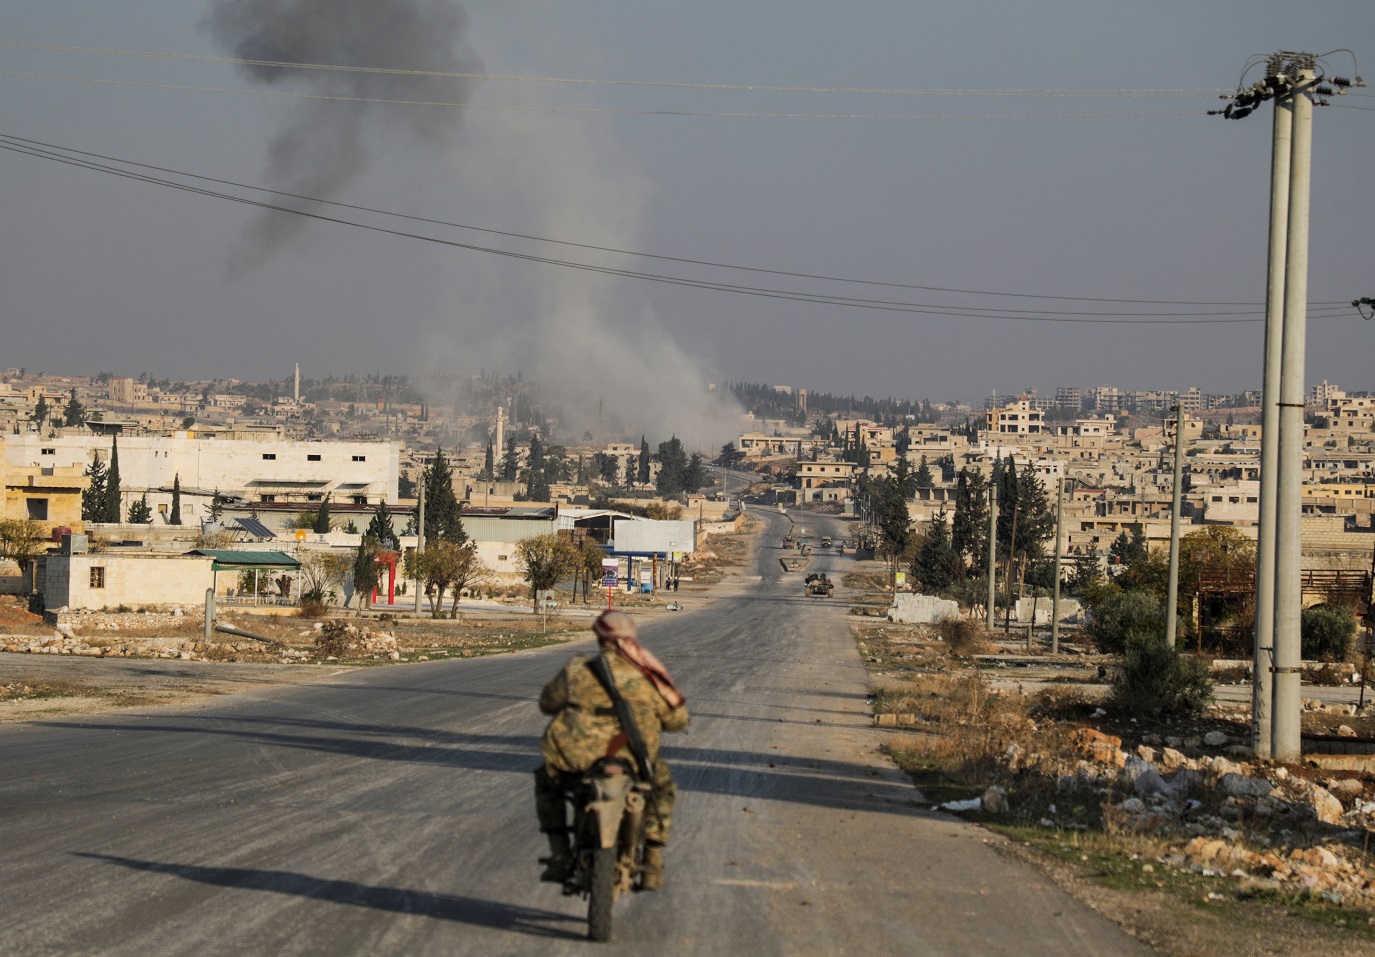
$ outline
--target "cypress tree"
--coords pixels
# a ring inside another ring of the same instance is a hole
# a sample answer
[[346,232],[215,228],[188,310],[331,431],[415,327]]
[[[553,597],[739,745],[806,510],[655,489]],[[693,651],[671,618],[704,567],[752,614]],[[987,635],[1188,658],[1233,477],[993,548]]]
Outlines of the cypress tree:
[[379,504],[365,533],[365,538],[370,538],[382,548],[392,549],[396,547],[398,540],[386,503],[382,500]]
[[146,491],[139,500],[132,502],[129,508],[127,519],[129,524],[150,524],[152,520],[150,508],[147,501]]
[[461,506],[453,490],[452,470],[441,448],[422,475],[425,491],[425,539],[427,543],[442,540],[461,545],[468,539],[461,520]]
[[986,496],[987,485],[979,471],[970,472],[962,467],[957,485],[955,513],[951,524],[951,544],[959,556],[968,563],[978,565],[986,554],[988,507]]
[[380,575],[375,560],[378,544],[369,535],[363,535],[355,554],[352,572],[354,587],[358,593],[361,607],[370,607],[371,593],[378,583]]
[[86,410],[83,404],[79,402],[75,387],[70,391],[70,398],[64,409],[64,425],[69,427],[80,426],[86,422]]
[[650,453],[648,444],[643,434],[641,444],[637,465],[636,481],[641,485],[648,484],[650,477]]
[[928,464],[925,454],[921,456],[920,464],[914,476],[913,483],[917,489],[928,488],[934,487],[934,479]]
[[103,520],[108,474],[106,467],[96,452],[94,460],[83,473],[89,480],[88,487],[82,491],[82,520],[86,522],[98,522]]
[[517,479],[519,468],[519,455],[514,434],[506,439],[506,448],[502,457],[501,470],[501,480],[506,481],[513,481]]
[[99,521],[109,523],[119,523],[121,519],[121,494],[117,442],[117,435],[113,435],[112,441],[111,457],[107,475],[104,500]]
[[313,527],[314,532],[320,534],[326,534],[331,530],[330,511],[330,498],[328,494],[321,501]]
[[169,519],[169,524],[178,526],[182,524],[181,515],[181,506],[180,502],[181,494],[179,480],[179,472],[174,477],[174,481]]

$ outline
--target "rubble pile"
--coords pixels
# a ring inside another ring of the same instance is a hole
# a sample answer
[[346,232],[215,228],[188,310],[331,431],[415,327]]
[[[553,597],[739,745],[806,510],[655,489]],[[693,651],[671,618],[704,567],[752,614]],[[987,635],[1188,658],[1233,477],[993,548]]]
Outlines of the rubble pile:
[[1180,852],[1163,856],[1160,860],[1164,864],[1213,876],[1230,876],[1241,880],[1249,891],[1291,889],[1304,891],[1336,904],[1348,904],[1366,909],[1375,909],[1375,891],[1369,873],[1362,867],[1341,857],[1341,846],[1318,846],[1281,851],[1252,851],[1235,842],[1238,832],[1232,831],[1228,839],[1199,836],[1190,841]]
[[1056,805],[1081,807],[1097,801],[1106,827],[1152,835],[1172,847],[1158,858],[1160,864],[1210,875],[1235,877],[1251,889],[1285,889],[1318,895],[1329,901],[1375,910],[1375,871],[1366,868],[1356,853],[1347,858],[1343,842],[1357,841],[1375,826],[1375,790],[1359,777],[1328,778],[1316,770],[1249,761],[1250,750],[1219,731],[1185,737],[1143,736],[1143,745],[1124,750],[1121,738],[1082,726],[1069,734],[1069,749],[1059,754],[1010,744],[999,763],[1000,783],[989,787],[978,804],[987,813],[1017,813],[1018,783],[1039,780],[1053,782],[1054,799],[1040,825],[1084,829],[1083,821],[1057,821]]
[[176,637],[100,638],[75,635],[69,625],[60,625],[52,636],[25,639],[4,644],[0,649],[4,652],[102,657],[158,658],[188,660],[207,659],[223,661],[242,660],[260,661],[270,659],[288,660],[308,657],[307,653],[272,647],[256,641],[218,641],[188,640]]
[[315,649],[320,656],[330,658],[386,658],[390,660],[399,660],[400,654],[395,634],[385,631],[371,631],[343,621],[335,619],[323,624],[315,640]]
[[189,612],[182,608],[176,607],[161,611],[110,611],[70,610],[64,607],[48,612],[49,620],[55,618],[59,628],[65,625],[77,630],[122,631],[136,630],[143,631],[158,629],[180,629],[203,621],[203,609],[194,609]]

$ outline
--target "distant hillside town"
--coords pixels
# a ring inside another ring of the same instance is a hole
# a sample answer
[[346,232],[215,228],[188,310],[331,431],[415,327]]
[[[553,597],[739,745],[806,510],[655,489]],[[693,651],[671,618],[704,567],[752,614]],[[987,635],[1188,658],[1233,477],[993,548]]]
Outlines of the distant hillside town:
[[[1259,396],[1068,387],[988,398],[979,409],[966,404],[847,396],[767,384],[731,383],[707,387],[738,420],[735,439],[717,446],[706,436],[619,434],[607,414],[573,427],[560,421],[558,404],[522,378],[481,375],[459,382],[419,382],[392,376],[293,378],[265,383],[41,374],[13,368],[0,373],[0,471],[4,478],[1,589],[42,595],[47,607],[148,606],[193,601],[212,564],[235,569],[214,586],[240,597],[251,576],[256,597],[298,601],[319,576],[298,566],[304,552],[352,562],[369,539],[386,569],[381,594],[407,578],[406,558],[420,543],[421,488],[431,501],[423,528],[427,539],[445,502],[453,501],[462,534],[447,533],[481,565],[483,582],[517,584],[524,578],[519,543],[542,535],[595,545],[618,587],[658,589],[675,580],[709,528],[734,521],[740,499],[847,513],[879,528],[885,509],[899,509],[916,542],[947,535],[956,557],[945,565],[973,568],[984,545],[972,523],[989,482],[1020,484],[1025,501],[1019,542],[1035,529],[1040,537],[1021,557],[1023,579],[1050,575],[1045,510],[1060,498],[1059,575],[1110,573],[1125,541],[1149,549],[1168,542],[1172,503],[1172,450],[1177,430],[1186,446],[1181,519],[1191,531],[1225,525],[1241,540],[1253,539],[1258,516]],[[1370,568],[1375,540],[1375,396],[1322,382],[1309,391],[1304,476],[1304,565],[1320,568]],[[248,570],[223,553],[235,551],[284,555],[280,568]],[[131,562],[159,560],[158,589]],[[328,583],[338,601],[354,576],[332,572]]]

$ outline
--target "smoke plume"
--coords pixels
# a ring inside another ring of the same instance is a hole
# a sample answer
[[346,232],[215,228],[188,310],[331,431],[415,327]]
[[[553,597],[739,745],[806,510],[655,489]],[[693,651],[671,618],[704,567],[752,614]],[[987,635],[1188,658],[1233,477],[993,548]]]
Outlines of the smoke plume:
[[[466,102],[471,83],[465,79],[272,66],[268,62],[456,73],[478,73],[481,64],[464,47],[467,14],[451,0],[211,0],[206,26],[218,46],[232,57],[256,62],[238,67],[253,83],[331,99],[302,100],[269,143],[267,158],[270,185],[279,190],[326,199],[335,198],[366,170],[377,142],[444,146],[452,142],[462,113],[458,106],[425,107],[365,101],[394,100],[460,104]],[[261,264],[305,225],[302,217],[267,210],[254,219],[235,254],[230,271],[239,272]]]
[[[687,349],[654,313],[646,284],[591,272],[544,265],[521,265],[514,271],[466,270],[453,298],[453,311],[425,351],[431,375],[447,370],[520,369],[540,383],[541,392],[555,398],[561,433],[566,441],[602,426],[609,438],[664,440],[675,433],[691,447],[713,452],[738,432],[740,409],[727,395],[708,391],[708,383],[720,381],[701,357],[709,343],[696,341]],[[507,217],[516,217],[535,234],[617,249],[640,249],[655,188],[605,118],[583,115],[570,119],[516,111],[475,117],[461,153],[454,155],[454,169],[477,193],[501,199]],[[614,266],[632,265],[629,260],[581,251],[567,258]]]

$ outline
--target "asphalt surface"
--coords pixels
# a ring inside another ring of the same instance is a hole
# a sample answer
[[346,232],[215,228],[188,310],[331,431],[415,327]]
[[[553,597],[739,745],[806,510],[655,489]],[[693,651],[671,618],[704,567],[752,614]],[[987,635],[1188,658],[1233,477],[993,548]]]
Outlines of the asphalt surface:
[[[1145,955],[1150,951],[1031,870],[996,853],[982,829],[917,807],[912,787],[877,750],[890,732],[872,727],[864,670],[846,628],[843,589],[832,600],[804,598],[800,573],[782,573],[778,560],[785,519],[772,512],[753,574],[719,599],[649,623],[641,636],[666,662],[690,699],[691,732],[665,740],[680,793],[665,891],[619,900],[613,943],[586,943],[585,903],[536,880],[542,843],[534,824],[531,778],[543,723],[534,699],[571,650],[566,646],[488,658],[369,669],[323,676],[305,685],[260,687],[186,708],[135,711],[0,727],[0,955],[521,955],[606,954],[891,955]],[[808,566],[839,579],[853,558],[818,553]],[[807,517],[818,539],[829,522]]]

